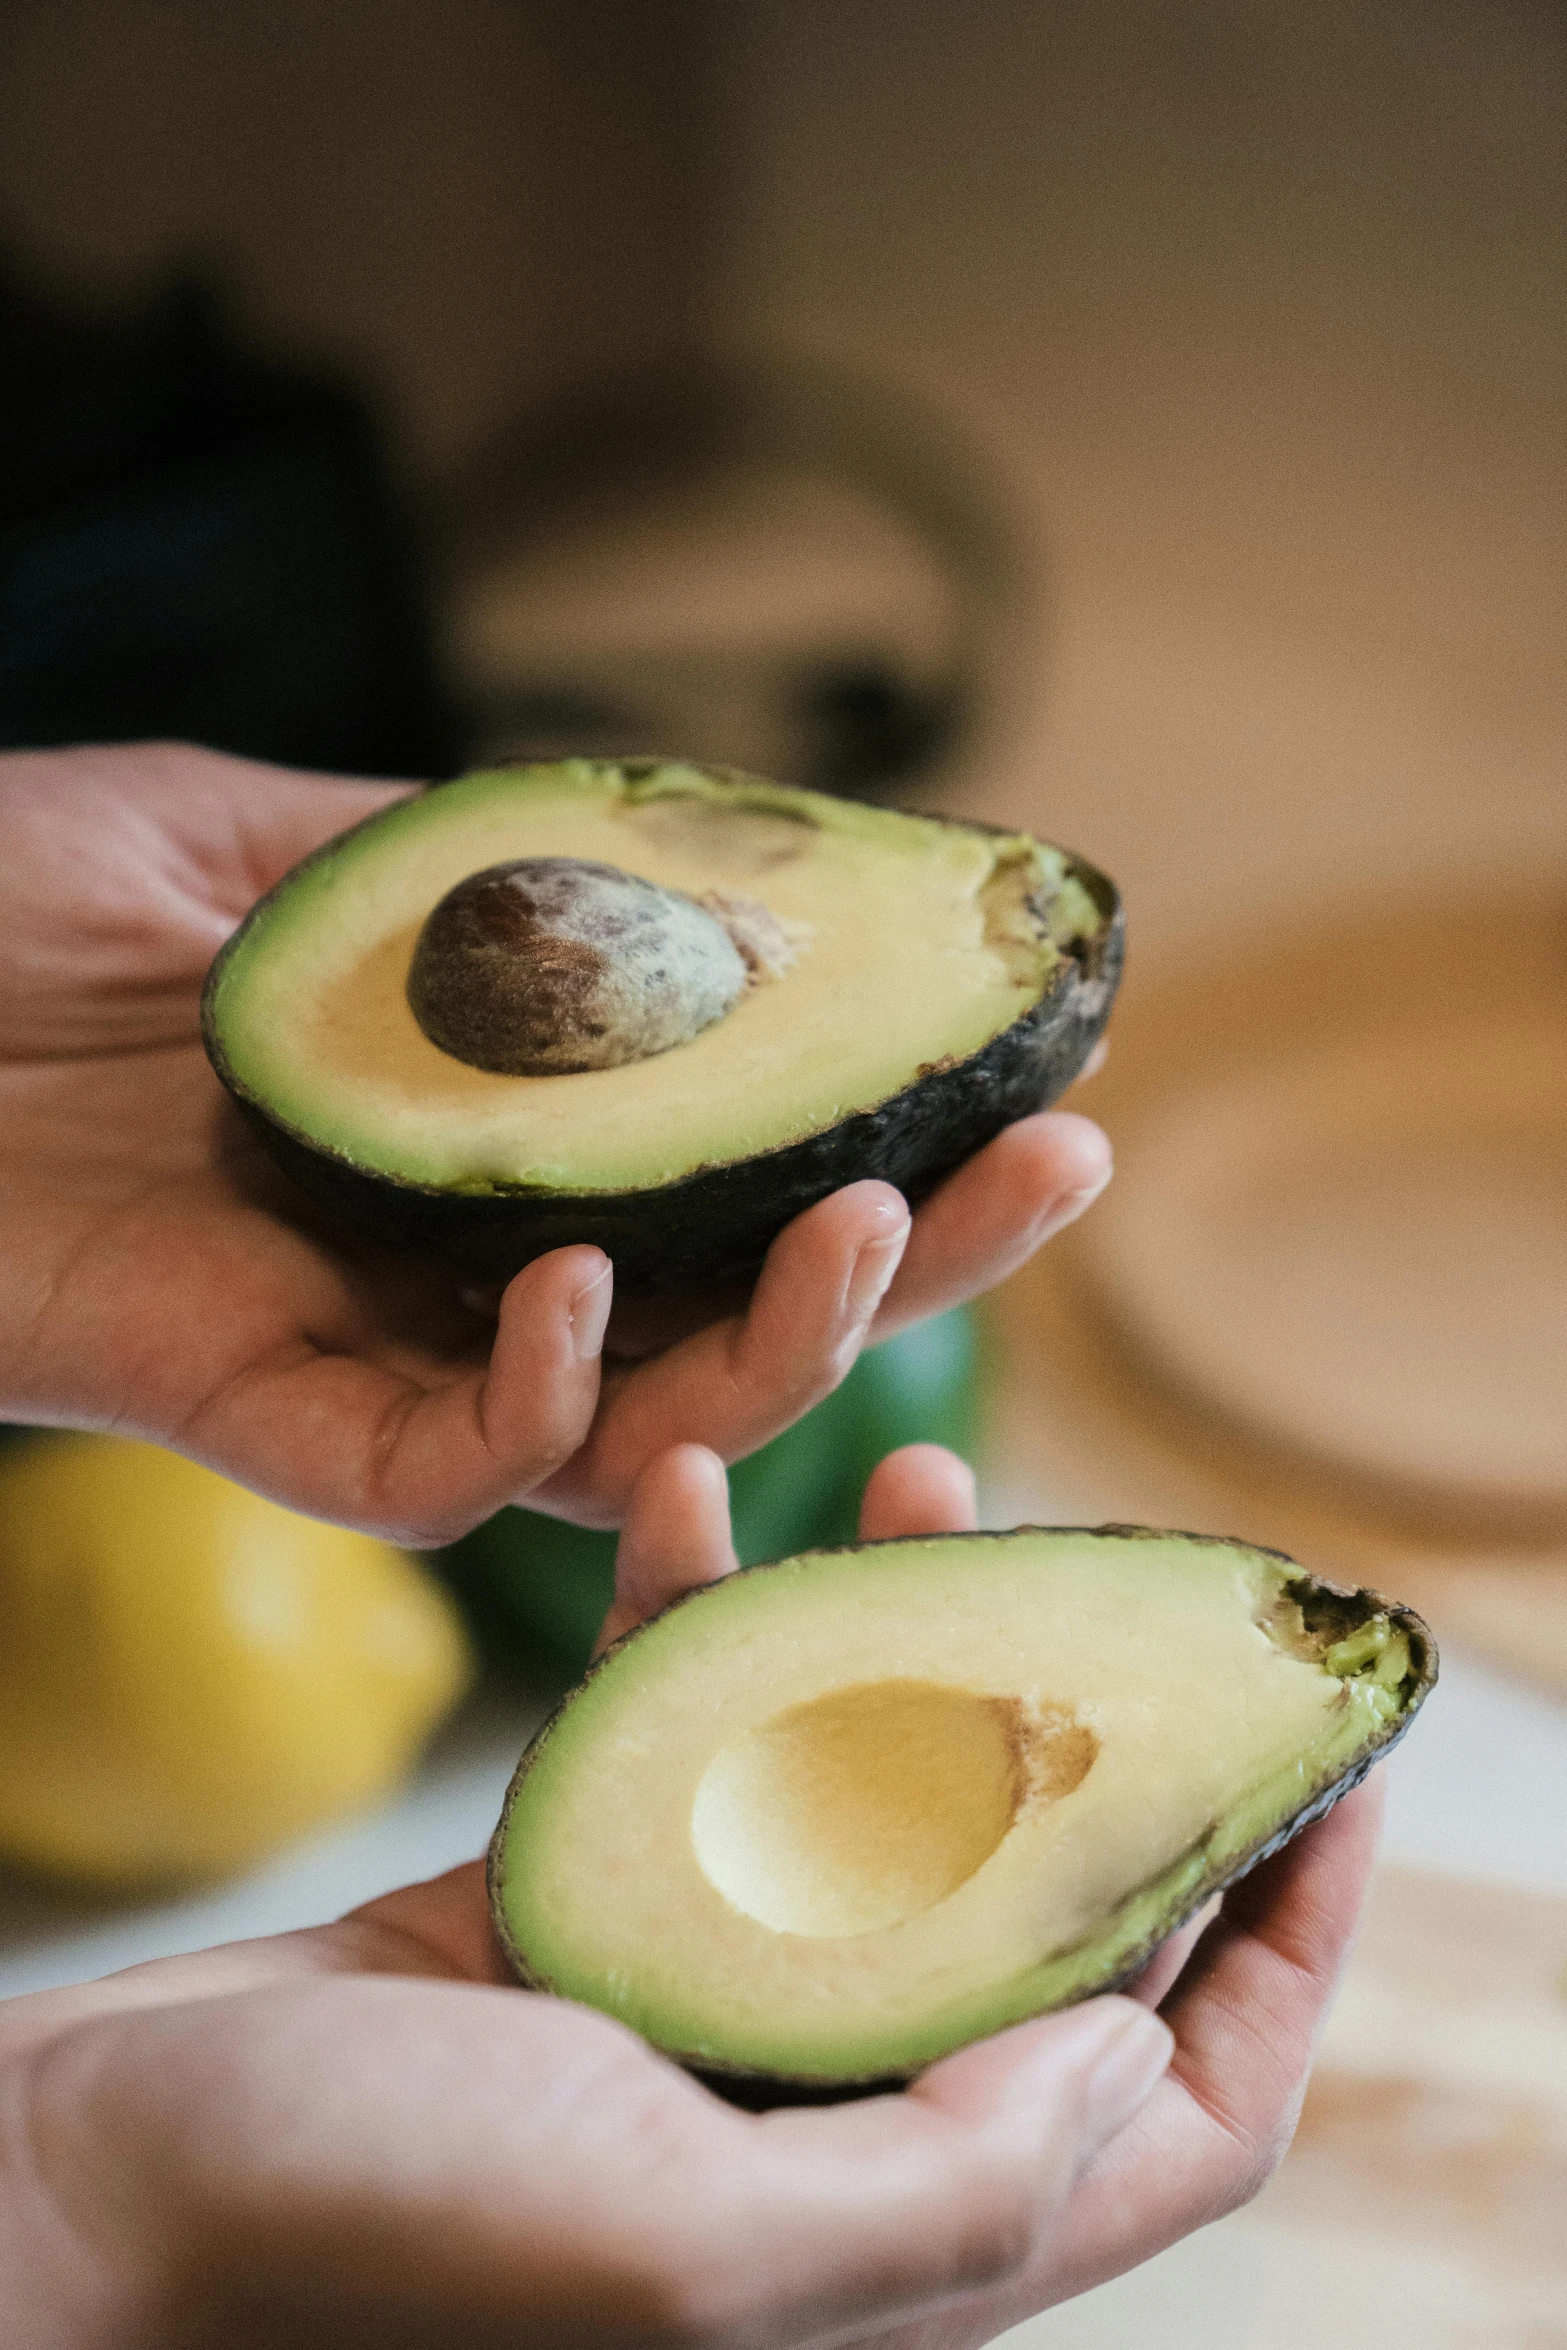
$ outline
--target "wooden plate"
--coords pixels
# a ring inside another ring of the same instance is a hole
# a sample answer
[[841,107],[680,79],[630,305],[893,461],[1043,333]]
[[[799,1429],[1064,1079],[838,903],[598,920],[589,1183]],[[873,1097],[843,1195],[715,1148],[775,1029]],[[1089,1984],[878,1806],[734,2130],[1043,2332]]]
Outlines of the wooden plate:
[[1474,1514],[1538,1517],[1567,1508],[1567,1030],[1545,1019],[1517,1022],[1493,1007],[1437,1029],[1381,1027],[1364,1036],[1292,1043],[1194,1082],[1176,1082],[1128,1124],[1118,1180],[1084,1238],[1083,1265],[1133,1349],[1200,1408],[1342,1473]]

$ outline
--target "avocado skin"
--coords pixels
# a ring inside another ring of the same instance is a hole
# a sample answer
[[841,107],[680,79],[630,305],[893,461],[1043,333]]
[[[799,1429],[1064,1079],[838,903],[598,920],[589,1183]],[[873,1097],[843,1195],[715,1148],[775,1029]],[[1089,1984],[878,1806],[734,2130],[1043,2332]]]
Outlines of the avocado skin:
[[[755,1271],[775,1235],[797,1215],[849,1182],[879,1177],[915,1202],[1008,1125],[1054,1101],[1077,1077],[1108,1021],[1124,958],[1124,919],[1118,893],[1109,878],[1075,856],[1068,867],[1102,912],[1095,937],[1068,952],[1050,990],[1007,1028],[964,1060],[930,1065],[894,1096],[823,1131],[750,1158],[706,1167],[669,1185],[618,1193],[512,1192],[461,1194],[366,1171],[278,1119],[236,1078],[211,1014],[226,947],[212,968],[203,1002],[203,1037],[212,1066],[284,1172],[336,1226],[351,1235],[445,1258],[475,1278],[504,1279],[551,1249],[580,1243],[599,1247],[612,1259],[621,1293],[678,1290]],[[1000,828],[974,823],[965,829],[991,834]]]
[[[1103,1980],[1086,1983],[1064,2006],[1122,1990],[1142,1972],[1161,1946],[1212,1899],[1272,1857],[1358,1787],[1404,1735],[1438,1675],[1438,1646],[1421,1616],[1368,1588],[1344,1588],[1312,1575],[1282,1552],[1235,1537],[1192,1536],[1206,1543],[1227,1542],[1243,1552],[1277,1559],[1292,1570],[1292,1589],[1309,1625],[1340,1639],[1381,1614],[1408,1640],[1410,1664],[1401,1710],[1345,1769],[1305,1794],[1299,1807],[1271,1832],[1203,1876],[1128,1958]],[[855,2078],[790,2075],[673,2056],[724,2101],[756,2113],[788,2106],[833,2104],[900,2090],[926,2066]],[[519,1763],[488,1849],[486,1872],[493,1928],[508,1963],[523,1988],[552,1995],[556,1986],[531,1970],[509,1931],[501,1896],[500,1859],[512,1805],[534,1758],[576,1692],[569,1692],[533,1736]],[[1184,1530],[1108,1524],[1093,1528],[1053,1528],[1048,1531],[1157,1541]],[[584,1683],[643,1628],[639,1626],[613,1643],[589,1668]],[[856,1542],[833,1547],[850,1553],[882,1545]],[[700,1595],[700,1588],[670,1603],[676,1609]],[[971,1536],[947,1536],[946,1540],[995,1539],[984,1532]],[[766,1566],[737,1568],[739,1574],[767,1572]]]

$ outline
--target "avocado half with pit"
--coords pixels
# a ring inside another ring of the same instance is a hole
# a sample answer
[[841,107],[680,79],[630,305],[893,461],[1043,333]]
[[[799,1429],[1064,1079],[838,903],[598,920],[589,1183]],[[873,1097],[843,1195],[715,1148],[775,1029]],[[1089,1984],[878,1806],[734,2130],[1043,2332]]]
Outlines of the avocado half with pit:
[[570,760],[467,777],[399,802],[311,855],[256,906],[215,962],[204,998],[204,1034],[213,1066],[293,1175],[351,1226],[503,1276],[550,1247],[591,1241],[612,1255],[623,1286],[674,1286],[753,1266],[785,1221],[847,1181],[878,1175],[917,1197],[1008,1123],[1046,1104],[1077,1075],[1107,1019],[1122,954],[1114,887],[1079,859],[1020,834],[846,802],[748,777],[667,762]]
[[502,1944],[522,1982],[602,2009],[716,2084],[759,2104],[892,2084],[976,2037],[1124,1984],[1205,1901],[1335,1803],[1401,1735],[1436,1677],[1435,1647],[1419,1617],[1366,1591],[1339,1591],[1279,1554],[1223,1539],[1114,1527],[914,1538],[805,1554],[695,1591],[609,1649],[523,1755],[490,1850],[491,1903]]

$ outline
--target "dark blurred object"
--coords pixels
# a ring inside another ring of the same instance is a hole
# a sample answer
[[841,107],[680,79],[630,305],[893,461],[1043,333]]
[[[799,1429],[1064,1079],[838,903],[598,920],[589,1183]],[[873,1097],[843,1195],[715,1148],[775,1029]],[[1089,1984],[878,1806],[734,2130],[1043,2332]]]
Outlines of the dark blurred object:
[[349,391],[249,353],[230,333],[214,300],[197,284],[180,280],[115,316],[79,313],[0,273],[0,748],[172,736],[290,766],[440,776],[459,764],[461,747],[437,681],[413,536],[397,504],[369,417]]
[[449,659],[475,759],[671,752],[847,794],[900,790],[952,759],[979,717],[1026,566],[988,478],[961,437],[892,388],[805,361],[746,362],[697,352],[615,373],[509,428],[465,466],[444,497],[441,534]]

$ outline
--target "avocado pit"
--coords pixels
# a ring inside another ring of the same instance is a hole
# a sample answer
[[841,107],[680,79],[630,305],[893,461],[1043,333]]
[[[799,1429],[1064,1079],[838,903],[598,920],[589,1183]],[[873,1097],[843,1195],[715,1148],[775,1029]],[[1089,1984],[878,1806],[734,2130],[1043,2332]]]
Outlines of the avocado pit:
[[440,899],[420,930],[407,978],[408,1005],[431,1043],[472,1067],[499,1074],[541,1076],[616,1068],[686,1043],[730,1010],[747,987],[750,965],[723,922],[692,898],[608,864],[559,856],[538,856],[492,865],[461,880]]

